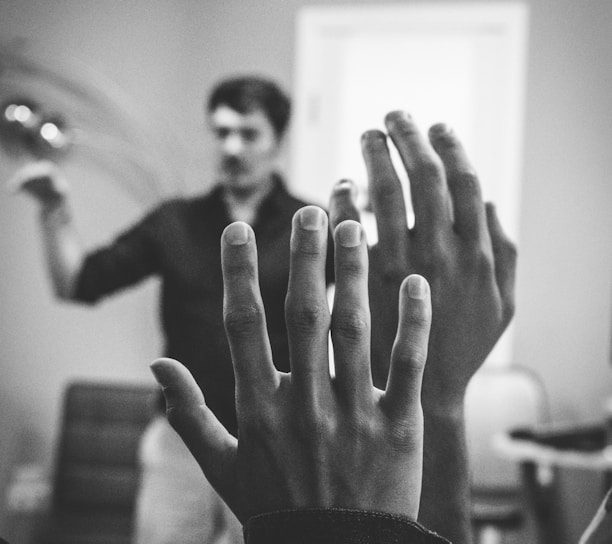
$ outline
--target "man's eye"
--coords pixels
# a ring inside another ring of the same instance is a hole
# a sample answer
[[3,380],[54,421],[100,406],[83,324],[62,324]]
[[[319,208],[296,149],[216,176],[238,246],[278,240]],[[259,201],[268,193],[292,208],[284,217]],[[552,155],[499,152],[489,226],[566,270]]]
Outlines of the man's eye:
[[229,136],[230,132],[228,129],[224,128],[217,128],[215,132],[217,138],[222,140],[227,138]]
[[258,136],[258,131],[254,130],[243,130],[242,133],[243,139],[246,141],[252,142],[256,140]]

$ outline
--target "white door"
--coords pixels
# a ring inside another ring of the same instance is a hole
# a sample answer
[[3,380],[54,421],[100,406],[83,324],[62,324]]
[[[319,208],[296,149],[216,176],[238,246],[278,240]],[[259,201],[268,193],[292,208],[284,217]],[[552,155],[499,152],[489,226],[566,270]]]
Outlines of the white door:
[[[452,126],[464,142],[481,178],[485,199],[495,201],[502,222],[509,235],[516,240],[518,233],[524,83],[528,12],[523,2],[485,3],[363,5],[305,7],[298,13],[294,97],[294,114],[291,137],[289,180],[297,194],[326,206],[332,183],[342,178],[352,178],[361,188],[361,201],[364,205],[367,197],[365,171],[360,154],[359,137],[366,128],[382,128],[384,113],[396,109],[408,110],[425,132],[433,123],[442,121]],[[506,363],[511,357],[510,336],[508,332],[490,359]],[[365,223],[370,243],[376,240],[375,223],[366,213]]]

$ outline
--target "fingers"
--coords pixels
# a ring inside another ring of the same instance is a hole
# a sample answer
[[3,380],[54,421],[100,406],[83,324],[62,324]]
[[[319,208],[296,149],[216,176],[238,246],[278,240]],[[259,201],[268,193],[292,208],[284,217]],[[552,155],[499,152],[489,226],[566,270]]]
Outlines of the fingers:
[[378,234],[378,244],[381,251],[387,260],[385,264],[386,268],[392,267],[399,268],[403,266],[407,259],[409,238],[405,204],[401,184],[394,168],[388,148],[385,134],[379,131],[374,130],[364,133],[361,139],[362,151],[366,167],[370,192],[370,197],[376,219]]
[[429,285],[423,277],[418,275],[412,275],[404,280],[400,289],[399,312],[399,321],[397,333],[392,352],[389,376],[385,396],[385,406],[392,417],[408,421],[414,416],[415,409],[420,406],[420,396],[423,373],[426,360],[431,322],[431,298]]
[[335,230],[335,260],[336,282],[332,316],[332,335],[337,388],[342,396],[353,404],[368,398],[371,393],[372,381],[370,366],[370,314],[368,300],[368,264],[367,247],[363,230],[359,223],[349,220],[341,223]]
[[480,184],[474,169],[469,160],[461,142],[445,124],[437,124],[430,128],[429,137],[432,145],[444,164],[447,183],[452,199],[455,229],[464,239],[479,241],[486,233],[486,219]]
[[205,404],[203,394],[189,371],[177,361],[170,359],[159,359],[151,364],[151,369],[165,396],[167,419],[187,446],[209,480],[220,493],[232,503],[237,491],[232,488],[232,482],[237,444],[235,438],[231,436]]
[[238,397],[242,399],[257,394],[267,394],[277,383],[278,377],[272,361],[271,349],[267,332],[264,308],[260,293],[258,280],[257,255],[254,233],[246,223],[237,222],[226,227],[221,238],[221,253],[224,288],[224,323],[234,366]]
[[399,153],[409,178],[410,189],[415,216],[415,226],[424,236],[436,241],[440,234],[445,232],[451,224],[450,203],[443,167],[439,158],[429,143],[422,135],[409,115],[403,112],[396,111],[388,114],[385,119],[385,123],[390,136]]
[[327,245],[327,217],[323,210],[315,206],[305,206],[294,215],[292,228],[290,274],[285,309],[290,354],[292,382],[296,384],[296,389],[306,396],[306,402],[329,390],[328,334],[330,319],[326,290],[325,270]]
[[505,234],[499,221],[495,208],[492,203],[486,203],[486,215],[487,223],[492,245],[495,264],[495,271],[496,281],[502,302],[503,320],[504,326],[508,324],[514,314],[515,308],[515,302],[514,293],[517,258],[517,251],[515,246]]
[[69,188],[66,180],[56,165],[50,161],[43,160],[30,163],[18,170],[6,184],[7,190],[11,193],[16,193],[23,190],[42,200],[50,200],[54,198],[58,198],[68,193]]
[[333,232],[342,221],[349,220],[359,221],[359,212],[355,202],[357,195],[357,190],[353,182],[349,180],[341,180],[334,185],[330,199],[329,208],[329,215],[330,227]]

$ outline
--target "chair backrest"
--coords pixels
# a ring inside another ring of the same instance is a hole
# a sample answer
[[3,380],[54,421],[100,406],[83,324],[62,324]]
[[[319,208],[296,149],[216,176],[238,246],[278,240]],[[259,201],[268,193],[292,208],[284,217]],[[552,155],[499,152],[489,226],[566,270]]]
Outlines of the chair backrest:
[[113,383],[76,382],[68,386],[65,395],[61,433],[57,451],[53,506],[57,510],[76,510],[91,509],[129,511],[133,509],[138,480],[138,469],[137,456],[139,440],[147,424],[153,415],[158,389],[152,386]]
[[493,449],[492,440],[495,435],[518,427],[531,427],[547,422],[549,418],[549,410],[544,387],[539,377],[531,370],[516,365],[505,368],[482,368],[473,378],[468,388],[465,407],[466,431],[472,476],[473,488],[494,490],[515,489],[520,487],[520,477],[518,465],[514,462],[504,459]]

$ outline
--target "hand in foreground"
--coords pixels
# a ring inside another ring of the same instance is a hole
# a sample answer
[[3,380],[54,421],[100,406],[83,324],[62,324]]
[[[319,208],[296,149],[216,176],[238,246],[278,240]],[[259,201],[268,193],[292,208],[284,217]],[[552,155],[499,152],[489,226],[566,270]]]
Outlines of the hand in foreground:
[[14,193],[22,191],[30,195],[44,206],[51,206],[62,203],[69,190],[68,183],[57,166],[52,162],[44,160],[30,163],[18,170],[15,174],[6,184],[9,191]]
[[[367,169],[370,192],[380,240],[370,253],[370,295],[372,310],[373,363],[387,362],[397,321],[394,303],[400,283],[407,274],[418,273],[426,277],[431,285],[433,315],[428,361],[423,384],[423,406],[445,413],[462,405],[467,383],[490,352],[510,321],[514,311],[514,282],[517,250],[504,234],[492,205],[483,203],[478,179],[459,140],[445,125],[434,125],[429,132],[429,141],[423,137],[410,116],[401,112],[391,112],[384,121],[390,137],[397,150],[408,175],[416,223],[409,230],[406,218],[406,208],[399,179],[390,158],[386,134],[375,130],[366,132],[362,138],[362,151]],[[339,183],[331,196],[332,224],[356,215],[349,183]],[[387,378],[387,367],[373,368],[376,385],[384,384]]]
[[[353,221],[342,222],[335,231],[336,287],[332,316],[327,305],[325,278],[327,218],[321,209],[310,206],[299,211],[294,217],[291,247],[291,271],[285,308],[290,346],[291,374],[281,373],[273,367],[263,307],[258,286],[254,232],[244,222],[228,225],[222,237],[222,260],[225,292],[224,317],[234,365],[238,427],[238,441],[225,430],[205,404],[202,393],[187,370],[177,362],[164,358],[153,363],[152,369],[163,390],[170,424],[178,431],[210,481],[241,521],[260,513],[299,508],[342,508],[385,512],[417,519],[422,469],[422,413],[420,403],[420,386],[426,355],[431,314],[428,283],[420,276],[411,276],[403,282],[399,291],[400,321],[390,360],[390,377],[385,391],[373,388],[370,366],[370,323],[367,288],[367,249],[361,225]],[[334,349],[336,376],[330,379],[327,348],[330,322]]]

